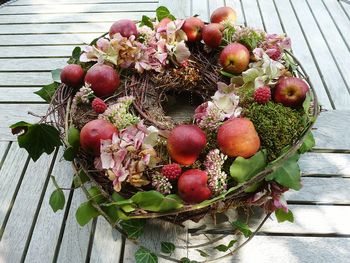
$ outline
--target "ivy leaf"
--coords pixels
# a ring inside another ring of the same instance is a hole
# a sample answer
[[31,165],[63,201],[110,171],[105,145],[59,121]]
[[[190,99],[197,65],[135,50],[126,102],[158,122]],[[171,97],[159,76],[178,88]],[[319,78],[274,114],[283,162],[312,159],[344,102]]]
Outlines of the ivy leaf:
[[79,60],[81,53],[81,48],[78,46],[74,48],[72,52],[72,58],[77,59],[75,60]]
[[246,238],[252,235],[252,231],[250,229],[248,225],[238,220],[236,221],[231,223],[233,227],[237,228]]
[[242,157],[237,157],[234,161],[230,167],[230,174],[237,182],[242,183],[250,179],[259,172],[263,170],[266,166],[266,150],[262,150],[257,153],[253,156],[247,159],[246,159]]
[[95,186],[94,186],[89,189],[88,188],[88,192],[90,196],[90,200],[92,200],[98,204],[100,204],[106,200],[104,196],[102,195],[100,190],[99,187]]
[[226,77],[230,78],[237,77],[235,75],[230,73],[223,70],[222,71],[221,69],[220,74]]
[[89,178],[82,169],[80,170],[74,175],[73,180],[74,187],[77,188],[81,186],[83,184],[91,180]]
[[160,22],[163,18],[167,18],[165,17],[172,19],[170,20],[174,20],[176,19],[165,6],[161,6],[156,9],[156,14],[157,20]]
[[141,247],[136,251],[135,256],[136,263],[158,263],[158,259],[156,255],[149,250],[143,247]]
[[169,195],[165,197],[160,193],[158,191],[152,190],[151,191],[141,192],[139,192],[132,196],[130,199],[141,208],[148,211],[157,212],[163,212],[177,209],[182,207],[183,205],[181,200],[178,196],[174,195]]
[[92,219],[98,216],[99,216],[99,212],[94,208],[90,200],[89,202],[82,203],[77,210],[75,215],[76,217],[76,219],[80,226],[84,226],[85,225]]
[[49,103],[51,102],[52,98],[56,91],[59,85],[59,83],[55,82],[48,85],[43,86],[41,89],[35,92],[34,93],[41,97],[44,100]]
[[151,19],[147,16],[143,15],[140,23],[140,26],[145,26],[143,25],[150,27],[148,28],[154,29],[154,27]]
[[282,209],[280,208],[275,211],[275,215],[277,219],[278,222],[280,223],[286,221],[288,221],[292,223],[294,222],[294,218],[293,214],[291,210],[288,210],[288,212],[286,212]]
[[231,240],[227,246],[223,244],[217,245],[219,246],[217,246],[213,248],[219,250],[217,251],[225,252],[233,246],[237,241],[238,240]]
[[184,257],[180,259],[180,262],[183,263],[198,263],[198,262],[194,260],[190,260],[189,258],[185,257]]
[[39,159],[39,158],[44,152],[50,154],[56,149],[54,148],[62,145],[60,138],[60,134],[58,130],[54,127],[47,124],[32,124],[24,122],[19,122],[10,126],[13,132],[25,132],[18,136],[18,143],[20,147],[26,149],[29,155],[33,160],[34,162]]
[[[130,204],[127,203],[125,204],[118,205],[121,209],[127,213],[129,213],[135,210],[134,206]],[[125,201],[129,202],[131,200],[127,199],[124,198],[116,192],[115,191],[112,195],[112,198],[113,200],[118,202]]]
[[52,78],[54,82],[61,83],[60,75],[62,70],[63,69],[56,69],[51,71]]
[[65,197],[63,192],[62,189],[56,189],[56,190],[52,192],[51,197],[50,195],[49,203],[53,211],[55,212],[64,208],[65,202]]
[[121,226],[128,236],[128,238],[132,238],[135,239],[139,237],[143,234],[143,230],[146,222],[144,219],[133,219],[129,220],[121,221],[120,224]]
[[291,157],[282,164],[278,169],[267,176],[266,179],[268,181],[274,180],[283,186],[294,189],[295,190],[300,190],[301,188],[300,177],[301,175],[299,166],[297,162],[299,158],[299,154],[295,154],[295,155]]
[[311,150],[315,145],[315,140],[313,135],[312,132],[309,132],[306,136],[300,148],[299,149],[299,153],[302,154]]
[[169,242],[161,242],[161,252],[165,253],[166,254],[170,254],[174,252],[175,250],[175,245],[173,243]]
[[304,111],[307,115],[309,113],[310,105],[311,107],[312,98],[310,94],[310,92],[307,92],[305,99],[302,106],[303,106]]
[[209,254],[202,250],[198,249],[195,250],[198,251],[202,257],[209,257]]
[[77,154],[77,150],[71,146],[70,146],[66,148],[64,152],[63,156],[66,161],[73,161],[75,157]]

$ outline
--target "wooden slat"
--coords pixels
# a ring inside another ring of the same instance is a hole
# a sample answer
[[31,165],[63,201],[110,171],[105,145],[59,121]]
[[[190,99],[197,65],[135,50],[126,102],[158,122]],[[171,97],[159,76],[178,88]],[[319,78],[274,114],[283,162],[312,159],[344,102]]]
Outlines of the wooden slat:
[[51,74],[50,72],[37,72],[33,73],[29,72],[27,73],[5,72],[0,72],[0,86],[8,87],[11,86],[40,86],[52,83],[52,79]]
[[0,103],[6,102],[7,103],[14,103],[19,102],[23,103],[25,102],[30,103],[45,102],[42,98],[37,95],[32,92],[34,92],[40,89],[39,87],[32,88],[22,87],[17,88],[13,87],[9,88],[10,87],[0,87],[0,92],[2,93],[0,97]]
[[[309,42],[318,64],[325,78],[328,77],[327,84],[329,91],[330,89],[331,96],[335,104],[339,104],[338,109],[348,109],[350,104],[350,96],[345,83],[340,73],[337,68],[330,52],[322,35],[313,19],[311,19],[311,14],[305,2],[297,0],[292,2],[291,2],[297,14],[297,16],[304,31],[304,36]],[[278,2],[283,6],[284,0]]]
[[307,153],[304,155],[302,155],[299,161],[299,164],[304,175],[324,175],[337,176],[350,177],[350,154],[328,153]]
[[[31,35],[0,35],[0,48],[2,51],[3,46],[22,46],[17,48],[18,53],[24,47],[35,45],[77,45],[85,43],[90,43],[94,39],[103,34],[99,33],[85,33],[83,34],[53,34]],[[73,50],[74,46],[71,47]]]
[[114,3],[121,2],[136,3],[153,2],[157,3],[157,0],[128,0],[130,1],[124,0],[72,0],[74,1],[68,0],[18,0],[11,3],[12,6],[23,5],[47,5],[68,4],[83,4],[90,3],[97,4]]
[[73,194],[73,197],[67,220],[63,226],[64,228],[64,233],[60,247],[57,262],[62,263],[70,262],[74,259],[74,262],[85,262],[88,250],[89,239],[92,226],[91,222],[83,227],[79,226],[76,220],[75,215],[77,209],[81,203],[86,202],[86,198],[81,189],[76,189]]
[[[6,58],[9,63],[14,63],[16,62],[8,59],[13,58],[27,58],[25,57],[32,58],[47,58],[46,60],[46,64],[55,63],[55,57],[64,57],[59,59],[62,61],[67,61],[69,56],[71,56],[74,46],[64,46],[58,45],[60,46],[40,46],[16,47],[0,47],[1,52],[0,57]],[[27,61],[27,65],[32,66]],[[48,59],[47,57],[52,57]],[[44,62],[45,64],[45,59]]]
[[315,64],[314,56],[312,52],[309,48],[308,43],[305,39],[295,16],[288,0],[283,0],[281,1],[275,1],[281,19],[287,34],[291,37],[293,50],[296,56],[301,62],[305,68],[308,75],[309,75],[315,89],[317,93],[319,101],[325,108],[329,109],[333,108],[331,102],[327,93],[327,89],[331,91],[331,95],[333,100],[333,105],[337,108],[347,108],[347,104],[340,99],[338,100],[336,93],[336,87],[334,87],[333,77],[325,71],[325,76],[320,70],[320,68],[316,62]]
[[[150,17],[156,16],[154,14],[154,10],[143,12],[134,11],[122,12],[90,13],[79,13],[67,15],[57,14],[24,14],[14,17],[10,15],[4,15],[0,16],[0,24],[19,24],[42,23],[70,23],[103,22],[109,22],[111,23],[120,19],[131,19],[140,20],[143,14],[144,14]],[[138,10],[142,9],[139,6]]]
[[185,18],[191,16],[191,7],[190,9],[191,4],[190,1],[186,0],[175,0],[177,1],[171,0],[159,0],[159,6],[166,6],[175,17],[180,18]]
[[36,212],[40,205],[42,192],[45,191],[46,184],[49,176],[49,170],[52,158],[52,156],[43,155],[36,163],[30,161],[22,182],[21,187],[18,192],[9,217],[1,240],[0,247],[1,255],[5,262],[20,262],[22,256],[25,251],[27,241],[31,232],[32,224],[35,224],[35,218]]
[[20,179],[28,156],[25,152],[25,150],[19,148],[18,144],[12,144],[10,148],[7,156],[1,168],[0,173],[0,178],[1,182],[0,187],[0,226],[2,226],[6,217],[8,211],[12,204],[11,203],[16,193],[16,188]]
[[210,16],[209,5],[205,2],[207,1],[199,0],[193,0],[192,3],[192,14],[190,15],[199,15],[199,19],[200,18],[204,21],[210,22]]
[[[316,20],[324,38],[338,66],[337,66],[347,84],[348,89],[350,84],[350,53],[348,47],[345,43],[341,35],[337,29],[333,21],[322,2],[317,0],[308,0],[310,10],[315,18],[318,18]],[[348,23],[348,27],[350,28],[350,23]],[[346,32],[342,32],[343,35]],[[349,93],[350,95],[350,90],[348,90]]]
[[216,9],[220,7],[225,6],[225,4],[224,0],[209,0],[208,2],[209,6],[209,10],[210,14]]
[[104,218],[100,217],[97,222],[92,249],[90,257],[90,262],[99,263],[110,263],[119,262],[120,256],[122,249],[122,237],[120,233],[116,230],[112,228],[109,224]]
[[350,116],[350,111],[328,111],[322,113],[318,119],[315,126],[317,128],[313,132],[316,139],[316,148],[323,149],[327,149],[350,150],[349,130]]
[[[51,180],[46,190],[35,227],[33,231],[27,254],[24,262],[52,262],[59,237],[61,225],[64,217],[65,210],[71,208],[67,206],[69,191],[64,191],[66,202],[65,208],[54,213],[49,205],[49,200],[52,192],[56,189]],[[69,188],[71,187],[74,172],[70,163],[63,161],[59,161],[59,160],[63,154],[63,150],[61,149],[58,154],[52,174],[55,176],[57,182],[60,187]]]
[[243,8],[245,12],[247,26],[254,27],[252,28],[264,29],[262,20],[260,15],[258,6],[256,0],[244,0],[246,1],[242,1]]
[[[66,63],[68,59],[66,58],[28,58],[26,59],[0,59],[0,71],[6,72],[7,71],[50,71],[54,69],[61,68],[68,64]],[[2,50],[1,46],[0,50]],[[69,48],[72,49],[72,47]]]
[[302,178],[302,182],[303,188],[299,191],[295,191],[291,190],[286,193],[286,200],[294,202],[301,202],[330,204],[345,204],[350,205],[350,182],[349,178],[310,178]]
[[63,5],[65,4],[57,5],[43,5],[31,6],[17,6],[7,5],[0,9],[0,14],[13,14],[17,15],[22,14],[30,14],[34,13],[36,14],[63,13],[61,14],[70,13],[68,14],[74,13],[112,12],[123,12],[138,11],[142,12],[149,11],[154,11],[157,7],[157,3],[151,3],[147,2],[140,4],[142,5],[137,4],[124,2],[125,3],[113,3],[100,5],[90,4],[75,4]]
[[7,156],[4,156],[9,146],[9,142],[0,142],[0,170],[1,172],[1,168],[3,164],[3,161],[6,159],[3,159]]
[[284,33],[282,28],[281,23],[278,17],[278,13],[277,13],[274,5],[273,0],[259,0],[259,5],[264,22],[266,29],[268,33],[280,34]]
[[48,105],[42,104],[23,104],[19,105],[13,104],[0,104],[0,108],[2,113],[0,116],[0,141],[16,140],[16,137],[11,134],[9,127],[10,125],[19,121],[24,120],[28,122],[37,122],[38,118],[27,114],[28,111],[31,111],[41,115],[45,114]]

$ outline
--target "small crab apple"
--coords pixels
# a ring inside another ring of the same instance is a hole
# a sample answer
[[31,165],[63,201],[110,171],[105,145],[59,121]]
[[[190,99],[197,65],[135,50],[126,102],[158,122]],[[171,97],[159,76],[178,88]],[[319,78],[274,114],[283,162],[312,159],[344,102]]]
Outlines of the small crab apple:
[[275,88],[274,93],[274,101],[278,103],[282,103],[285,106],[296,108],[300,107],[303,103],[306,97],[307,91],[308,93],[309,88],[306,82],[303,80],[299,78],[295,77],[281,77],[278,82]]
[[224,48],[220,54],[219,59],[219,61],[224,70],[225,71],[229,73],[236,74],[242,73],[245,69],[246,70],[249,64],[250,58],[250,53],[248,49],[243,45],[239,43],[231,43]]
[[252,156],[259,150],[260,146],[260,139],[257,133],[253,124],[249,119],[245,118],[234,118],[226,121],[219,127],[217,135],[217,140],[219,147],[222,152],[230,157],[236,157],[240,156],[244,158],[248,158]]
[[204,26],[204,22],[200,19],[196,17],[190,17],[188,18],[187,18],[181,28],[186,34],[189,42],[193,42],[201,40],[202,36],[202,30]]
[[109,35],[112,40],[113,36],[117,33],[120,33],[123,37],[127,37],[128,38],[132,35],[137,36],[138,32],[137,33],[137,28],[134,22],[128,19],[122,19],[113,23],[111,27],[110,26]]
[[209,20],[213,23],[220,23],[220,22],[228,20],[232,22],[233,23],[235,23],[237,16],[235,10],[230,7],[222,7],[215,9]]
[[202,36],[204,43],[208,46],[212,48],[217,48],[221,43],[223,36],[222,32],[223,28],[224,27],[220,24],[216,23],[210,23],[212,24],[205,25],[202,32]]
[[84,77],[84,71],[80,65],[75,64],[71,64],[66,66],[62,69],[60,76],[62,84],[63,83],[70,87],[74,88],[78,88],[82,86],[83,85]]
[[96,64],[90,68],[87,72],[85,78],[85,82],[92,87],[90,87],[94,92],[97,97],[106,97],[111,95],[115,92],[118,87],[120,83],[119,75],[113,67],[107,65],[101,64]]
[[167,147],[170,157],[178,163],[184,165],[190,165],[194,163],[197,159],[199,155],[204,148],[206,144],[206,135],[202,129],[195,125],[191,125],[183,124],[175,127],[170,133],[168,138]]
[[178,184],[178,189],[179,195],[185,202],[190,203],[199,203],[210,198],[212,194],[210,189],[209,189],[207,184],[208,178],[207,172],[197,169],[190,169],[185,172],[179,177]]
[[81,148],[91,155],[95,156],[99,156],[100,152],[100,145],[102,140],[112,139],[113,134],[118,132],[117,128],[109,122],[105,120],[101,119],[96,119],[89,122],[81,129],[80,136],[80,142]]

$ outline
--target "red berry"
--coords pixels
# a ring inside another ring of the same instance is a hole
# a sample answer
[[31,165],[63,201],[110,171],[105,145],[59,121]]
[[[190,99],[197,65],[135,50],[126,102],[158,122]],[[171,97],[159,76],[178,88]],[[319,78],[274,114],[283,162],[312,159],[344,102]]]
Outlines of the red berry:
[[254,91],[254,99],[257,103],[262,104],[264,104],[268,102],[271,98],[271,89],[267,86],[263,86]]
[[99,98],[95,98],[92,102],[92,107],[96,113],[101,113],[105,112],[106,108],[107,110],[107,105],[103,100]]
[[182,171],[182,170],[179,164],[175,163],[171,164],[168,164],[163,166],[162,171],[162,175],[166,177],[170,180],[174,180],[178,178],[181,175]]

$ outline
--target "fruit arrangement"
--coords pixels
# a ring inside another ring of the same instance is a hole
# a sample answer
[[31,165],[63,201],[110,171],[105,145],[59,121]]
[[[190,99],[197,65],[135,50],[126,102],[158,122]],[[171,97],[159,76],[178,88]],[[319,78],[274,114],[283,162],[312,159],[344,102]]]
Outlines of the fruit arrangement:
[[[291,52],[291,40],[285,35],[268,34],[260,30],[236,25],[236,13],[232,8],[222,7],[212,13],[209,24],[196,17],[177,19],[164,7],[158,7],[156,20],[143,16],[141,21],[120,20],[113,23],[109,31],[83,48],[78,47],[74,49],[68,65],[61,70],[53,71],[54,82],[36,93],[51,104],[47,114],[38,124],[20,122],[11,126],[13,133],[17,134],[20,146],[26,148],[33,160],[38,159],[43,152],[50,153],[58,146],[65,144],[64,159],[73,162],[77,172],[73,179],[76,187],[82,187],[89,199],[77,210],[77,221],[83,225],[95,216],[102,215],[115,227],[128,220],[155,217],[177,223],[227,210],[232,207],[261,207],[268,213],[275,212],[280,218],[290,214],[282,195],[289,189],[300,190],[300,172],[297,162],[299,155],[310,149],[315,144],[310,131],[319,111],[316,97],[303,69]],[[48,137],[40,143],[32,138],[39,135]],[[53,203],[53,207],[60,209],[62,205]],[[63,191],[58,188],[55,194],[59,195]]]

